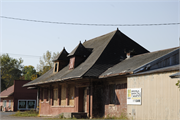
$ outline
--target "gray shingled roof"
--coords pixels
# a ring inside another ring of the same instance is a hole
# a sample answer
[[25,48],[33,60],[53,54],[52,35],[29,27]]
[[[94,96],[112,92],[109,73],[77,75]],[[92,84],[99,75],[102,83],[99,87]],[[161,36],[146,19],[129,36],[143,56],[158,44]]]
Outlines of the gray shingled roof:
[[118,63],[122,61],[126,58],[126,54],[123,50],[131,51],[129,50],[134,50],[136,55],[145,53],[150,52],[135,42],[124,34],[118,30],[114,31],[106,34],[87,41],[82,44],[84,45],[79,44],[70,54],[70,56],[73,55],[80,55],[83,53],[78,54],[79,50],[81,53],[81,48],[84,49],[91,50],[91,52],[87,59],[78,66],[76,68],[72,69],[69,70],[69,66],[68,65],[58,72],[57,73],[53,73],[53,68],[43,75],[36,79],[24,85],[25,86],[30,86],[47,83],[52,82],[62,81],[64,80],[80,78],[85,77],[94,77],[98,78],[100,74],[101,74],[109,68]]
[[30,86],[40,84],[51,82],[59,81],[72,78],[78,78],[82,77],[83,74],[89,70],[96,61],[106,47],[109,42],[116,32],[117,31],[114,31],[109,33],[95,38],[87,41],[83,43],[83,45],[85,48],[89,48],[93,49],[93,51],[85,61],[86,62],[81,63],[79,66],[74,69],[69,70],[69,66],[67,66],[61,70],[57,73],[53,73],[53,69],[52,67],[49,71],[38,78],[24,85],[25,86]]
[[178,47],[174,47],[176,48],[173,48],[157,51],[143,54],[134,56],[121,62],[114,66],[110,68],[99,76],[99,78],[105,78],[119,75],[123,75],[133,73],[133,71],[134,71],[142,66],[159,58],[177,49],[178,49]]

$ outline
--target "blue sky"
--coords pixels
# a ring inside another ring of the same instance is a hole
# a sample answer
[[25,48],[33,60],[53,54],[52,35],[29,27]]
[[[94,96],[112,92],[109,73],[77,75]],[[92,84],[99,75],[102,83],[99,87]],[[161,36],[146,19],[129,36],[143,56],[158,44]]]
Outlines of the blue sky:
[[[42,55],[48,50],[52,52],[60,52],[64,46],[69,53],[79,44],[79,41],[83,42],[85,41],[113,31],[119,28],[119,30],[138,43],[150,51],[155,51],[179,46],[180,29],[179,29],[180,25],[152,26],[89,26],[52,24],[23,21],[0,18],[0,41],[1,53],[9,53],[10,56],[14,58],[21,58],[24,60],[23,65],[32,65],[36,68],[37,64],[39,64],[39,60]],[[3,16],[18,18],[56,22],[79,23],[104,24],[141,24],[176,23],[180,23],[180,0],[168,0],[134,1],[117,1],[113,0],[93,1],[72,1],[50,0],[1,0],[1,6],[0,15]]]

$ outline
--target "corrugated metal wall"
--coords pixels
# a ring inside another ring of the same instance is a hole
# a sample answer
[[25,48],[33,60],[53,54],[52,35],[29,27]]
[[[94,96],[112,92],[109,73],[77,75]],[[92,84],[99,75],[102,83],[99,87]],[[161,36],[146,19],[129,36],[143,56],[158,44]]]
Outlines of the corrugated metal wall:
[[138,76],[128,77],[128,82],[127,87],[130,88],[142,88],[142,97],[141,95],[142,104],[140,105],[127,105],[127,113],[131,119],[132,117],[133,119],[134,120],[180,120],[180,89],[175,85],[178,79],[180,78],[173,79],[169,77],[171,75],[178,72],[179,71],[175,71],[173,72],[169,72],[159,73],[147,75],[142,75]]

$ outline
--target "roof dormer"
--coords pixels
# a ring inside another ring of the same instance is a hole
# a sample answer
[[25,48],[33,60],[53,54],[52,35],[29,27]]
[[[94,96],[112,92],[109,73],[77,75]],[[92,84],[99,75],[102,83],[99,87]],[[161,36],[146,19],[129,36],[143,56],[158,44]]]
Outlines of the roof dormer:
[[67,56],[70,57],[69,68],[69,69],[73,69],[83,62],[90,54],[91,53],[90,49],[84,47],[81,43],[81,41],[76,48]]
[[54,68],[53,72],[56,73],[54,72],[59,72],[61,69],[68,65],[69,61],[69,58],[67,57],[68,55],[68,53],[65,49],[64,47],[63,50],[57,55],[55,59],[51,60],[54,62]]

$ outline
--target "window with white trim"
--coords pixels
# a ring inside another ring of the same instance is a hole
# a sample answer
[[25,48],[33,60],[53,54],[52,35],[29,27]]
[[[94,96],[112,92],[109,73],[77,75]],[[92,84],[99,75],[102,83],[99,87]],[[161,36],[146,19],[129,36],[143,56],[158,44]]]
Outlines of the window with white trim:
[[29,110],[37,108],[36,107],[36,100],[18,100],[18,110]]

